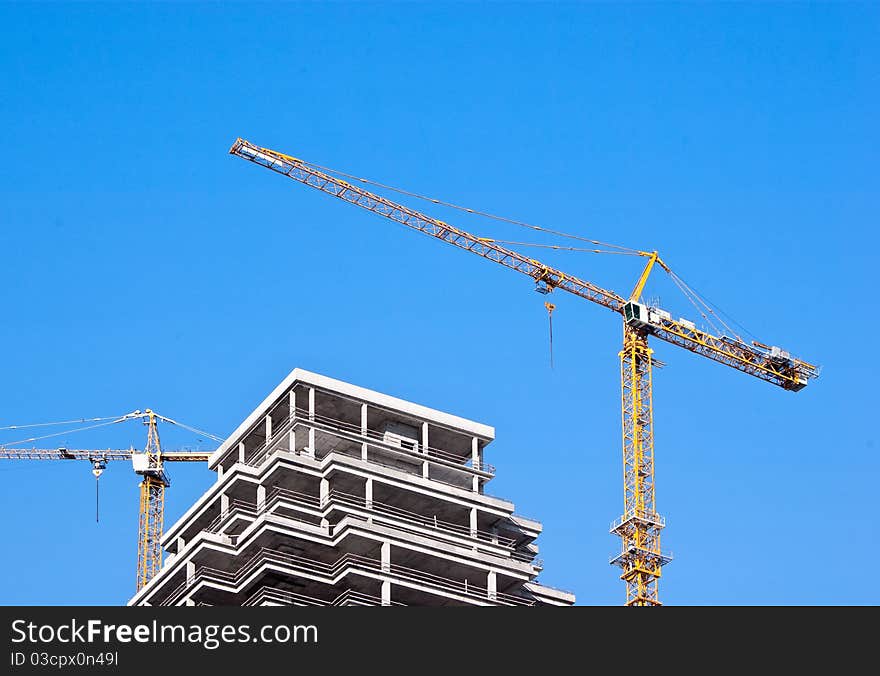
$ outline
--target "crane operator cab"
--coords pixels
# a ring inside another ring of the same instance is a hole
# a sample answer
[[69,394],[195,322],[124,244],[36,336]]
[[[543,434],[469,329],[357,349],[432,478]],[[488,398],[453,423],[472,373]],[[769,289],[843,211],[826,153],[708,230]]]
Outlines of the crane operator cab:
[[671,321],[671,314],[664,310],[654,307],[649,307],[643,304],[632,301],[624,304],[624,319],[626,324],[634,328],[645,328],[652,325],[661,326],[663,321]]

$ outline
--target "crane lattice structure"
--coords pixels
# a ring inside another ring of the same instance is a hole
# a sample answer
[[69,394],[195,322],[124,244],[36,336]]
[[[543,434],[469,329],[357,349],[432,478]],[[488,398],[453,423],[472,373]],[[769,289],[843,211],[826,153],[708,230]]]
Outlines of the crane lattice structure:
[[633,252],[647,259],[644,269],[632,293],[624,297],[505,247],[495,240],[477,236],[423,213],[366,190],[335,175],[342,173],[239,139],[231,146],[230,153],[295,180],[329,195],[519,272],[534,280],[538,291],[546,293],[559,289],[593,302],[617,313],[623,317],[623,348],[620,353],[621,369],[624,483],[624,513],[610,528],[621,539],[621,551],[610,562],[622,569],[621,577],[626,587],[626,606],[659,606],[658,585],[662,567],[672,559],[660,549],[660,533],[665,524],[655,505],[652,381],[652,352],[648,342],[649,335],[790,391],[799,391],[818,375],[818,367],[794,357],[784,350],[753,341],[750,345],[739,338],[713,334],[684,319],[673,320],[669,313],[641,302],[642,292],[655,264],[674,275],[656,252],[638,251]]
[[112,420],[110,424],[141,418],[147,429],[147,441],[143,451],[110,449],[85,450],[62,447],[52,449],[0,447],[0,460],[86,460],[91,464],[93,473],[97,479],[110,461],[130,461],[135,472],[142,477],[139,488],[139,516],[136,590],[140,590],[145,585],[160,571],[162,563],[162,551],[161,542],[164,520],[165,489],[170,486],[170,480],[164,470],[164,462],[207,462],[212,451],[163,451],[160,442],[158,427],[160,421],[182,426],[215,439],[214,435],[196,430],[148,409],[133,412]]

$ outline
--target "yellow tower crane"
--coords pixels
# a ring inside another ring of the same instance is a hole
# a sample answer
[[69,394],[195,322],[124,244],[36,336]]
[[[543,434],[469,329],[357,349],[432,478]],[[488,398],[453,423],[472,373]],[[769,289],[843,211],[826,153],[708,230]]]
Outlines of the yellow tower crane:
[[632,292],[626,298],[504,247],[495,240],[479,237],[425,214],[363,189],[337,176],[342,175],[367,183],[374,183],[256,145],[240,138],[231,146],[230,153],[342,200],[526,275],[535,281],[538,291],[545,293],[560,289],[610,309],[623,317],[623,348],[620,353],[621,370],[624,483],[624,513],[612,524],[611,532],[621,538],[621,551],[610,563],[621,567],[626,589],[626,606],[659,606],[658,585],[662,567],[672,559],[661,550],[660,533],[666,524],[655,508],[652,382],[652,352],[647,339],[652,336],[790,391],[798,391],[819,374],[817,366],[795,358],[781,348],[710,333],[683,319],[673,320],[669,313],[641,302],[642,292],[655,264],[672,274],[657,252],[635,251],[648,260]]
[[[90,462],[96,479],[100,477],[109,461],[131,461],[136,474],[142,476],[140,488],[137,569],[136,589],[140,590],[161,569],[162,561],[161,537],[163,533],[164,515],[164,492],[171,482],[164,470],[164,462],[206,462],[211,455],[211,451],[162,451],[158,428],[159,421],[181,425],[177,422],[149,409],[130,413],[113,420],[110,424],[141,418],[147,429],[147,441],[143,452],[136,451],[132,448],[128,450],[75,450],[62,447],[53,449],[26,448],[22,449],[0,446],[0,460],[86,460]],[[216,438],[198,430],[194,430],[211,437]]]

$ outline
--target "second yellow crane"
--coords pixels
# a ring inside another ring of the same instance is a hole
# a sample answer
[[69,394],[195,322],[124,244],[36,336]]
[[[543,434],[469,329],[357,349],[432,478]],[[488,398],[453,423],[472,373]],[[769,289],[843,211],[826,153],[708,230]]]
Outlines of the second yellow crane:
[[[109,424],[140,418],[147,428],[147,440],[144,451],[108,449],[84,450],[61,447],[52,449],[0,447],[0,459],[11,460],[85,460],[91,463],[96,480],[105,469],[107,462],[120,460],[131,461],[135,473],[142,477],[139,489],[139,518],[136,589],[140,590],[145,585],[160,571],[162,563],[162,553],[161,540],[164,522],[165,490],[171,483],[164,470],[164,462],[208,462],[211,451],[162,451],[158,429],[158,421],[180,424],[147,408],[144,412],[138,410],[120,417]],[[195,430],[214,439],[219,439],[199,430]]]

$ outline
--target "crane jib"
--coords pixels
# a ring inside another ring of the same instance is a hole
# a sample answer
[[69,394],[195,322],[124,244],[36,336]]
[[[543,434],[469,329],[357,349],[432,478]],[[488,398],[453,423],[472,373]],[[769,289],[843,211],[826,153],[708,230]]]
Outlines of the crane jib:
[[[371,193],[348,182],[314,168],[304,161],[251,143],[243,139],[237,139],[229,153],[257,164],[335,197],[529,276],[548,290],[559,289],[591,301],[624,315],[627,301],[619,295],[520,254],[381,196]],[[723,336],[719,337],[678,322],[662,319],[652,323],[644,322],[638,327],[640,331],[788,390],[797,391],[818,375],[818,369],[811,364],[788,357],[780,359],[767,351]]]
[[230,153],[245,159],[354,205],[471,252],[527,275],[536,281],[545,280],[555,288],[560,288],[621,313],[625,300],[615,293],[536,261],[516,252],[462,230],[445,222],[370,192],[311,167],[301,160],[253,145],[239,138],[231,148]]

